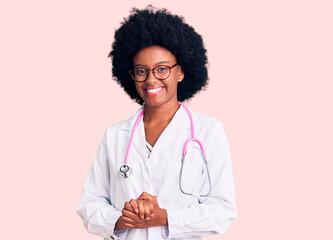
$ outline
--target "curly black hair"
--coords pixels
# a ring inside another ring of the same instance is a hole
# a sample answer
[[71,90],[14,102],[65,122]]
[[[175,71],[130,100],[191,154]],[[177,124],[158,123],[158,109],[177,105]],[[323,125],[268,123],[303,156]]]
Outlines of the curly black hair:
[[141,10],[133,8],[129,17],[123,21],[121,26],[115,33],[115,37],[109,57],[112,57],[112,71],[114,79],[122,86],[127,94],[138,103],[142,105],[143,101],[135,88],[135,84],[128,71],[133,68],[133,58],[139,50],[154,45],[162,47],[171,52],[176,58],[177,62],[181,67],[184,72],[184,79],[178,83],[177,94],[178,101],[183,101],[191,98],[194,94],[203,89],[208,84],[207,61],[206,53],[201,36],[195,32],[194,28],[185,23],[182,16],[173,15],[165,9],[157,9],[149,4],[145,9]]

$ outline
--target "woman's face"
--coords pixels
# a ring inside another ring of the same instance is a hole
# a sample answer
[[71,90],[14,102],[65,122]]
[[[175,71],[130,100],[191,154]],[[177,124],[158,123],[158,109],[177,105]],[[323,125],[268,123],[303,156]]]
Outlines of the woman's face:
[[[152,107],[158,107],[162,106],[171,105],[177,103],[177,88],[178,82],[182,81],[184,77],[184,74],[179,65],[178,65],[171,69],[170,76],[164,80],[160,80],[156,78],[151,70],[149,71],[148,78],[143,82],[135,82],[136,88],[139,94],[147,106]],[[152,47],[143,48],[137,52],[133,59],[134,67],[142,67],[147,69],[151,69],[159,65],[163,65],[172,67],[177,64],[176,57],[169,51],[164,48],[157,46],[150,46]]]

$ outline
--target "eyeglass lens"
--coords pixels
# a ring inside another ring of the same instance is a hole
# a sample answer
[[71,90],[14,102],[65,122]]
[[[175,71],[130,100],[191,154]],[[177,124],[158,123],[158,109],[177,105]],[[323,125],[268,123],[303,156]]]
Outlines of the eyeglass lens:
[[[169,77],[171,69],[166,66],[162,65],[159,65],[152,69],[154,75],[157,79],[162,80],[163,80]],[[142,67],[137,67],[133,69],[132,76],[136,81],[145,81],[148,77],[148,76],[150,69],[149,69]]]

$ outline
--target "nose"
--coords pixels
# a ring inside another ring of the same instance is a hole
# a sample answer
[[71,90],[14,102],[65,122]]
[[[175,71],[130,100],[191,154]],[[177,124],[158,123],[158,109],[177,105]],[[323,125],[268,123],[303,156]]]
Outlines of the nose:
[[147,82],[154,81],[158,81],[158,80],[153,73],[153,71],[151,68],[148,73],[148,75],[146,81]]

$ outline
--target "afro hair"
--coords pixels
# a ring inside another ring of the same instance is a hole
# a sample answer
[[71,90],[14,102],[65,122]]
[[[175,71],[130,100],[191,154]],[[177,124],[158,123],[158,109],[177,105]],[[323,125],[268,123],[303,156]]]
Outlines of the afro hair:
[[152,46],[159,46],[164,48],[171,52],[176,58],[177,62],[181,67],[184,72],[184,78],[182,82],[179,82],[177,90],[177,99],[181,102],[190,98],[196,93],[204,88],[208,83],[206,48],[204,48],[203,41],[200,35],[195,32],[194,28],[185,23],[183,17],[172,14],[165,9],[159,10],[149,4],[145,9],[141,10],[133,8],[129,17],[123,21],[121,26],[115,33],[115,39],[112,45],[112,49],[109,55],[112,59],[112,73],[114,78],[131,98],[142,105],[143,101],[136,90],[134,81],[129,74],[129,70],[133,68],[133,58],[137,52],[141,49]]

